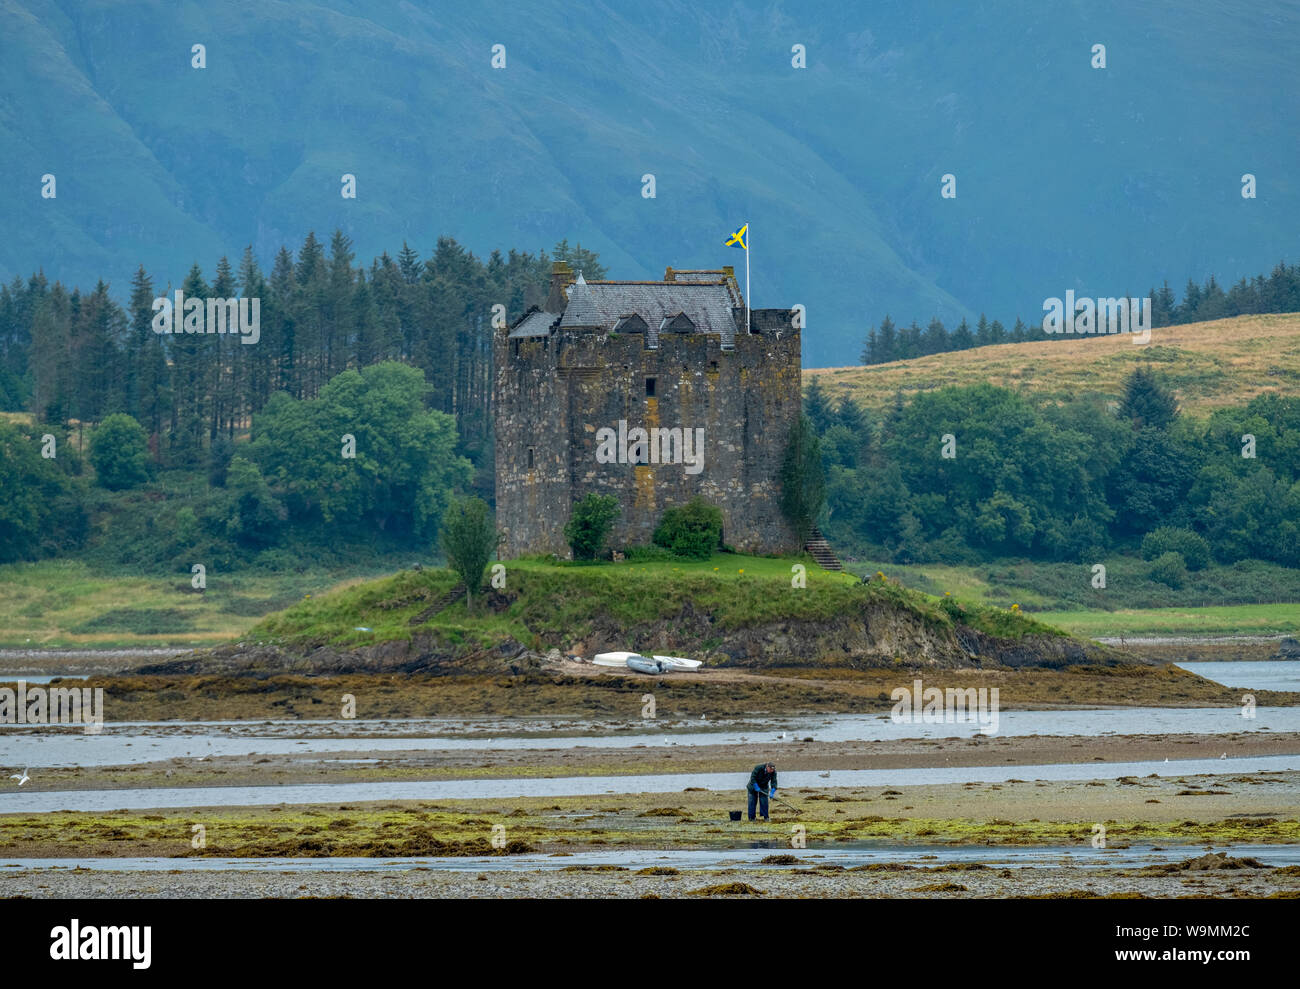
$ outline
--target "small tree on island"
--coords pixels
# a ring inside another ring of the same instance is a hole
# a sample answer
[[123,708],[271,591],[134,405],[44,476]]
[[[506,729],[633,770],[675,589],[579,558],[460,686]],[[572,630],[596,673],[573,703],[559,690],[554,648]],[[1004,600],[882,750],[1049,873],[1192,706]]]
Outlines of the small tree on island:
[[487,504],[478,497],[454,500],[444,516],[441,529],[441,544],[449,565],[462,580],[466,588],[467,609],[472,609],[473,597],[482,586],[485,571],[501,539]]
[[792,425],[790,439],[780,475],[782,490],[781,509],[795,529],[801,546],[806,545],[825,502],[825,479],[819,440],[807,415],[801,415]]
[[571,548],[575,560],[593,560],[598,556],[609,536],[614,521],[621,512],[617,498],[611,495],[599,495],[592,492],[574,504],[569,521],[565,524],[564,535]]

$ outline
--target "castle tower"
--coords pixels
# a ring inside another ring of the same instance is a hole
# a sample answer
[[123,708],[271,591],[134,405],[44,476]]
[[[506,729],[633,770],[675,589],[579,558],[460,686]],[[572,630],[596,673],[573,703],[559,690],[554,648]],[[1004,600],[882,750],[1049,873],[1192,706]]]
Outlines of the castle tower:
[[799,539],[780,511],[780,472],[792,426],[801,409],[800,335],[789,310],[752,310],[752,332],[746,329],[744,301],[731,268],[709,271],[667,269],[663,281],[587,281],[563,262],[555,262],[546,307],[531,309],[512,326],[498,330],[494,340],[497,523],[506,536],[502,556],[548,553],[570,555],[563,531],[574,503],[591,492],[617,496],[622,510],[609,540],[613,548],[648,544],[664,510],[700,495],[723,511],[723,541],[745,553],[797,552]]

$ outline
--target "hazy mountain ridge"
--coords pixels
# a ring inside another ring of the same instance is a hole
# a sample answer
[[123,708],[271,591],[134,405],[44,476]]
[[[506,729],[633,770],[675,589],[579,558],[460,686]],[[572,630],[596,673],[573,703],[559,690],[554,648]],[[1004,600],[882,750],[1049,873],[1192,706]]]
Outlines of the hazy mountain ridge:
[[[906,321],[977,314],[1036,321],[1038,300],[1065,291],[1137,295],[1167,277],[1173,285],[1214,272],[1225,284],[1294,255],[1300,191],[1291,172],[1300,144],[1285,96],[1300,79],[1300,15],[1289,1],[1198,10],[1167,0],[1127,4],[1002,5],[809,11],[790,3],[697,5],[426,4],[377,9],[359,2],[236,2],[209,9],[165,3],[0,1],[0,169],[9,176],[0,277],[45,272],[84,287],[105,276],[121,297],[138,262],[161,284],[252,242],[265,267],[279,247],[340,226],[364,259],[408,241],[425,253],[439,234],[451,234],[481,255],[495,247],[537,250],[565,236],[599,251],[615,278],[660,275],[664,266],[744,265],[721,241],[739,222],[751,222],[754,304],[808,306],[805,360],[814,365],[855,359],[867,326],[888,311]],[[1259,199],[1240,198],[1240,175],[1258,175]],[[40,199],[40,175],[58,176],[58,200]],[[1108,44],[1108,68],[1089,68],[1092,43]],[[943,173],[957,174],[958,199],[939,198]],[[358,199],[339,197],[342,173],[357,175]],[[808,69],[790,68],[792,44],[808,46]],[[207,69],[190,68],[190,45],[207,45]],[[506,45],[507,69],[490,69],[491,45]],[[641,175],[655,174],[658,198],[641,198]]]

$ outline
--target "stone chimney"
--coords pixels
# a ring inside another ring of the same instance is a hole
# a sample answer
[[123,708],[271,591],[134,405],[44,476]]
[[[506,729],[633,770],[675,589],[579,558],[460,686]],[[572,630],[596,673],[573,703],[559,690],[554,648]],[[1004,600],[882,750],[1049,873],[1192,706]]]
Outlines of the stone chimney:
[[546,312],[561,313],[566,309],[567,299],[564,289],[573,283],[575,279],[572,269],[567,262],[558,260],[553,262],[551,276],[549,293],[545,308]]

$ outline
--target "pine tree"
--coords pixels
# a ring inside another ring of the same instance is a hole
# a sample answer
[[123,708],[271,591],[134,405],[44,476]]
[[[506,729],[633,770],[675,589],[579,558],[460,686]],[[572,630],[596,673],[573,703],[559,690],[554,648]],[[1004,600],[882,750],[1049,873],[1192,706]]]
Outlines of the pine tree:
[[860,357],[860,364],[868,366],[882,362],[878,359],[879,348],[878,333],[874,325],[868,331]]
[[927,326],[923,340],[923,353],[928,355],[945,352],[951,349],[951,344],[948,333],[941,319],[935,315]]
[[574,271],[582,273],[585,281],[598,281],[607,279],[607,269],[599,260],[598,255],[594,252],[584,249],[579,243],[570,248],[566,238],[555,245],[552,254],[553,261],[566,261]]
[[351,241],[340,230],[336,230],[331,238],[328,284],[325,294],[325,379],[331,379],[355,361],[356,317],[352,310],[353,297],[356,289],[355,276],[352,266],[354,258]]
[[124,398],[121,385],[123,375],[121,370],[122,346],[126,333],[126,317],[120,306],[111,298],[107,284],[100,279],[92,293],[84,298],[79,317],[73,324],[75,361],[72,384],[78,397],[77,418],[87,424],[98,422],[112,412],[121,411]]
[[1199,320],[1198,310],[1201,299],[1201,292],[1195,281],[1189,278],[1182,302],[1177,308],[1176,315],[1177,322],[1182,324],[1195,322]]
[[890,316],[886,314],[879,327],[879,344],[880,354],[878,363],[884,363],[891,362],[899,358],[899,347],[898,332]]
[[419,260],[418,253],[404,240],[398,256],[398,264],[402,278],[408,284],[415,284],[420,278],[423,267]]
[[1160,327],[1172,325],[1177,313],[1177,301],[1166,279],[1160,290],[1152,294],[1152,327]]
[[1227,315],[1227,297],[1212,274],[1208,280],[1203,292],[1198,312],[1198,318],[1202,321],[1221,319]]
[[1226,307],[1228,316],[1236,316],[1255,312],[1250,284],[1244,276],[1227,292]]
[[314,397],[324,382],[325,355],[328,332],[325,317],[325,283],[327,275],[324,252],[313,231],[309,233],[300,251],[295,269],[295,289],[291,306],[298,348],[293,393],[305,397]]
[[[171,432],[171,455],[179,466],[193,466],[199,462],[203,444],[202,440],[209,402],[205,389],[209,351],[205,333],[185,332],[186,312],[173,313],[175,324],[170,342],[173,359],[174,402]],[[199,266],[195,262],[182,284],[181,290],[186,300],[203,301],[212,295]]]
[[[240,346],[236,334],[232,335],[231,328],[228,324],[226,333],[215,333],[216,327],[206,327],[204,346],[205,395],[207,404],[207,431],[209,444],[213,443],[219,434],[228,430],[233,419],[234,398],[228,370],[234,359],[232,348]],[[238,297],[235,277],[227,257],[223,256],[218,261],[215,279],[210,291],[215,298],[226,299]]]
[[1179,412],[1174,394],[1156,373],[1145,367],[1137,367],[1125,382],[1125,391],[1118,410],[1119,417],[1130,421],[1136,429],[1143,428],[1166,429]]
[[238,272],[238,288],[241,299],[248,299],[251,313],[251,300],[258,299],[259,327],[258,343],[251,345],[239,344],[235,349],[231,378],[232,400],[229,436],[233,439],[235,429],[247,427],[253,409],[261,407],[269,397],[271,375],[278,346],[277,325],[269,309],[268,286],[253,252],[252,245],[247,245],[243,253]]
[[823,435],[833,422],[833,411],[818,378],[814,376],[805,393],[803,405],[805,414],[812,424],[814,431],[819,435]]
[[42,296],[33,313],[31,334],[32,346],[29,364],[33,382],[30,405],[32,411],[37,420],[55,423],[66,422],[70,416],[71,397],[65,390],[70,377],[71,333],[71,299],[57,280]]
[[153,331],[153,301],[155,297],[151,279],[141,264],[133,278],[128,315],[128,342],[126,392],[127,412],[143,426],[148,434],[151,455],[155,461],[159,458],[164,412],[171,404],[171,387],[164,336]]
[[900,331],[898,335],[898,359],[912,359],[922,355],[922,332],[918,323],[914,319],[908,327]]
[[861,405],[850,395],[846,394],[841,396],[836,411],[836,419],[838,424],[850,430],[856,437],[863,438],[867,427],[867,416]]
[[964,350],[969,349],[975,346],[975,338],[971,331],[967,320],[963,317],[957,328],[952,332],[951,339],[951,345],[954,350]]
[[282,247],[274,261],[270,282],[272,341],[279,343],[272,352],[274,361],[274,379],[269,386],[271,391],[284,391],[296,398],[302,397],[299,385],[297,326],[295,316],[296,278],[292,256],[286,247]]
[[357,280],[350,306],[355,328],[355,341],[353,350],[358,368],[368,366],[383,359],[382,325],[379,320],[371,289],[363,270],[357,272]]

